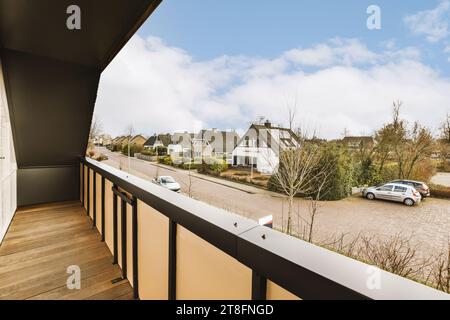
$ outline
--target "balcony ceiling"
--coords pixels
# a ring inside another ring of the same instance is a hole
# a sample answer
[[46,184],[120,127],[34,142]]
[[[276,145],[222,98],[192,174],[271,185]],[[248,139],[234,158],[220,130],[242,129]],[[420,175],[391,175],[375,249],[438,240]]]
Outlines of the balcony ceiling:
[[[18,172],[17,178],[18,204],[24,205],[55,201],[73,200],[77,198],[78,173],[78,158],[85,155],[99,81],[101,73],[142,24],[156,8],[162,0],[0,0],[0,56],[3,76],[11,122]],[[67,26],[67,21],[73,13],[66,10],[74,4],[80,8],[81,29],[71,30]],[[58,190],[51,195],[46,186],[52,186]]]
[[[126,42],[157,6],[161,0],[24,0],[0,0],[0,41],[3,48],[25,52],[35,55],[43,56],[73,63],[104,69]],[[69,16],[66,12],[69,5],[78,5],[81,10],[81,30],[69,30],[66,26],[66,21]]]

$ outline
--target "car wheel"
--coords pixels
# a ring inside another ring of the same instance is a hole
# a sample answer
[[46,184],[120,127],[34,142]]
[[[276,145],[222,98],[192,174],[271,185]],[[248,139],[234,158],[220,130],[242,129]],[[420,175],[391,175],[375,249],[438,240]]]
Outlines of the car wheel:
[[408,206],[413,206],[415,204],[414,200],[413,200],[409,198],[408,198],[404,200],[404,204]]
[[372,193],[368,193],[366,196],[366,198],[370,200],[374,200],[375,199],[375,195]]

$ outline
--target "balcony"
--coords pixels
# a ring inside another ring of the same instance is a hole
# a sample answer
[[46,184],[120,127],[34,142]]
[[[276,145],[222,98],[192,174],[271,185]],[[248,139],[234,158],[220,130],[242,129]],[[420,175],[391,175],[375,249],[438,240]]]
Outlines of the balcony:
[[[380,286],[372,290],[368,284],[370,266],[288,236],[241,217],[164,189],[147,181],[89,159],[82,159],[80,166],[80,201],[30,207],[18,210],[0,249],[0,297],[8,299],[239,299],[247,300],[298,299],[450,299],[449,295],[387,272],[379,271]],[[81,290],[66,287],[67,268],[72,265],[79,266],[81,271]]]
[[[100,75],[118,52],[159,4],[162,0],[119,0],[77,1],[82,13],[82,28],[74,31],[66,27],[66,1],[46,0],[46,10],[41,9],[42,2],[21,0],[0,0],[0,75],[0,107],[2,123],[0,160],[2,209],[0,224],[0,237],[7,231],[0,247],[0,299],[140,299],[144,300],[221,299],[265,300],[310,299],[450,299],[449,295],[401,277],[371,267],[365,264],[259,225],[253,221],[162,188],[150,182],[92,160],[79,157],[85,154]],[[370,285],[374,275],[377,285]]]
[[[39,205],[18,210],[0,249],[0,299],[133,299],[133,293],[130,284],[126,281],[111,282],[111,280],[121,278],[121,271],[117,266],[112,264],[111,254],[105,244],[100,242],[101,238],[97,230],[93,228],[79,202],[68,202],[50,205]],[[69,290],[66,284],[69,275],[66,268],[71,265],[78,265],[81,270],[81,282],[82,286],[80,290]]]

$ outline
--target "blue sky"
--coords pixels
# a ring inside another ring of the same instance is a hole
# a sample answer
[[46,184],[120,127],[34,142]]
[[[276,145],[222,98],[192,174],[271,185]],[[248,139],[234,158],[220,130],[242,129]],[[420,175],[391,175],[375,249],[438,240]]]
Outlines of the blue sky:
[[[397,46],[415,46],[422,49],[428,62],[446,71],[450,71],[450,65],[443,50],[448,42],[430,43],[420,36],[412,34],[403,21],[405,16],[435,7],[442,1],[436,0],[377,0],[346,0],[342,1],[330,0],[282,0],[278,1],[266,0],[164,0],[152,17],[145,24],[138,33],[145,37],[150,35],[162,38],[169,44],[182,48],[190,53],[196,59],[209,59],[222,55],[245,55],[272,58],[287,50],[297,47],[307,47],[334,37],[358,38],[363,41],[373,50],[377,51],[384,42],[395,39]],[[376,4],[381,8],[382,30],[368,30],[366,23],[368,5]]]
[[[105,131],[115,136],[122,134],[129,125],[133,125],[135,131],[147,135],[158,133],[185,131],[195,132],[203,128],[236,129],[241,132],[253,121],[262,116],[279,125],[287,125],[287,109],[293,107],[298,113],[295,125],[316,132],[323,138],[338,138],[345,129],[354,135],[371,134],[390,119],[393,100],[403,101],[402,116],[410,121],[419,121],[437,133],[440,123],[450,109],[450,0],[367,1],[363,0],[331,1],[282,0],[278,1],[258,0],[164,0],[158,8],[102,74],[95,112],[103,123]],[[367,29],[367,7],[374,4],[381,8],[381,30]]]

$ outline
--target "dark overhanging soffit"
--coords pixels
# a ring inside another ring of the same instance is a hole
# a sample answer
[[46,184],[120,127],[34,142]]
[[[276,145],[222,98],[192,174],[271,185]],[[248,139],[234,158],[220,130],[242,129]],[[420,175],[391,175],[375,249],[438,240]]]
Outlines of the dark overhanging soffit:
[[[20,205],[42,202],[76,199],[79,180],[74,181],[77,158],[85,152],[101,73],[158,5],[162,0],[15,0],[0,0],[0,54],[10,114],[18,171],[18,201]],[[34,188],[28,188],[23,184],[34,181],[38,187],[50,184],[64,185],[72,183],[73,187],[59,188],[61,192],[51,197],[40,193]],[[68,17],[67,8],[73,4],[80,8],[81,29],[72,30],[68,29],[66,23]]]

